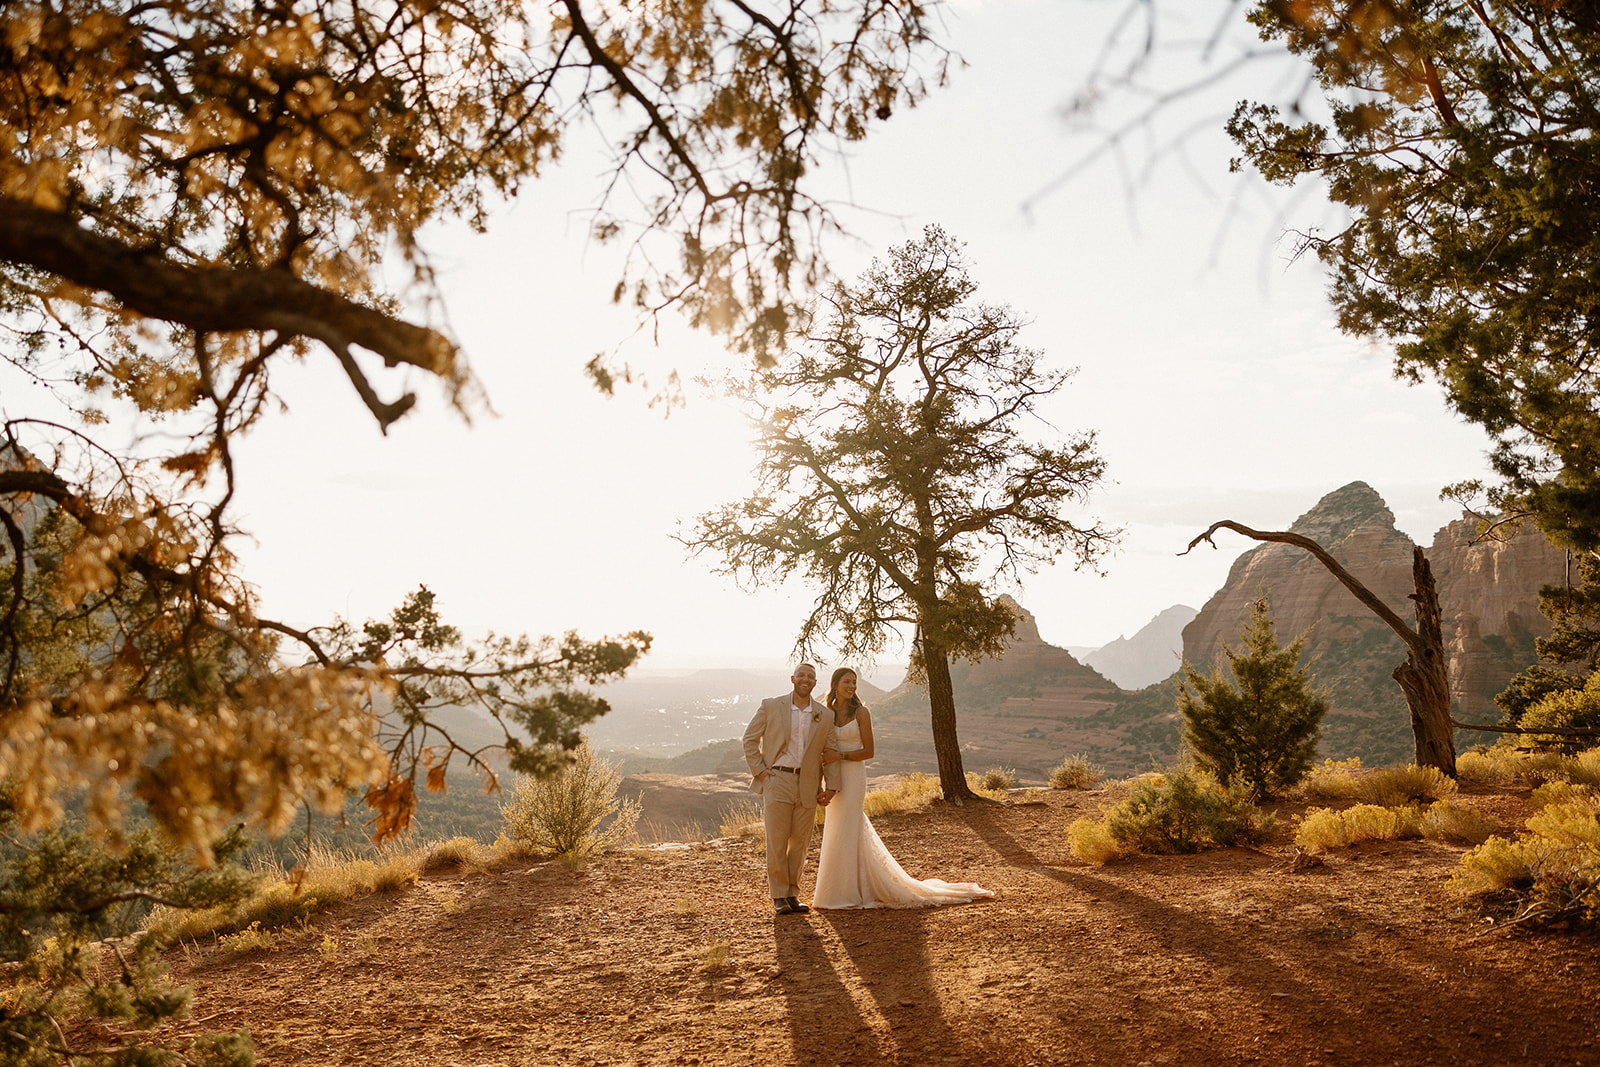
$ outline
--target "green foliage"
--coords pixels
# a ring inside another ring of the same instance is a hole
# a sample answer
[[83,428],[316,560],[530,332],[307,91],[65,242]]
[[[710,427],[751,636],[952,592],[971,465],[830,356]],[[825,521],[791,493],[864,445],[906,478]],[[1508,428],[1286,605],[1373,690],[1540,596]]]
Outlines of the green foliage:
[[1109,810],[1097,828],[1093,820],[1080,820],[1069,827],[1069,841],[1077,854],[1088,862],[1104,862],[1109,856],[1131,853],[1188,853],[1211,847],[1227,847],[1258,844],[1277,829],[1274,817],[1257,809],[1249,790],[1238,784],[1226,788],[1204,771],[1178,767],[1163,774],[1136,780],[1127,798]]
[[1508,687],[1495,697],[1495,702],[1503,710],[1502,725],[1515,726],[1523,715],[1546,698],[1555,694],[1578,691],[1584,687],[1585,678],[1544,664],[1534,664],[1510,680]]
[[573,753],[570,764],[554,774],[542,779],[519,777],[502,810],[511,837],[538,854],[575,860],[598,854],[626,839],[639,818],[641,807],[639,800],[617,800],[620,777],[609,763],[594,756],[586,742]]
[[1333,272],[1331,296],[1343,330],[1392,342],[1400,375],[1437,380],[1457,410],[1495,437],[1493,464],[1501,480],[1490,501],[1504,510],[1529,510],[1551,540],[1582,552],[1600,547],[1600,382],[1590,315],[1600,274],[1600,203],[1591,181],[1600,163],[1600,115],[1592,88],[1600,81],[1600,24],[1593,5],[1514,0],[1485,4],[1368,4],[1356,18],[1331,0],[1292,4],[1259,0],[1251,17],[1267,38],[1280,40],[1315,67],[1331,122],[1281,116],[1274,108],[1241,103],[1228,127],[1246,162],[1270,181],[1288,183],[1312,174],[1355,219],[1331,233],[1312,232],[1303,240]]
[[1095,785],[1104,775],[1104,769],[1091,762],[1086,754],[1076,753],[1069,756],[1049,772],[1048,783],[1052,789],[1088,789]]
[[1516,726],[1531,732],[1531,739],[1538,743],[1575,748],[1581,747],[1585,742],[1557,734],[1542,734],[1537,732],[1541,728],[1600,730],[1600,669],[1587,678],[1581,689],[1559,689],[1549,692],[1527,707],[1516,720]]
[[[152,830],[139,831],[120,844],[97,842],[84,835],[57,831],[20,836],[8,825],[7,843],[0,853],[0,958],[12,987],[0,1016],[0,1065],[58,1063],[59,1028],[86,1018],[136,1030],[149,1029],[186,1011],[188,992],[171,988],[162,978],[159,954],[171,944],[163,938],[138,933],[140,922],[156,901],[185,911],[232,905],[249,894],[255,882],[232,861],[247,842],[237,831],[212,845],[216,866],[197,870],[185,852],[172,848]],[[162,1050],[133,1036],[119,1062],[160,1059]],[[220,1047],[249,1050],[235,1040]],[[114,949],[104,943],[107,938],[117,938]]]
[[1582,553],[1576,557],[1578,584],[1549,585],[1540,591],[1540,612],[1552,621],[1552,634],[1535,642],[1540,658],[1556,664],[1584,664],[1591,672],[1600,668],[1600,559],[1592,553]]
[[1224,784],[1240,783],[1258,797],[1278,794],[1297,783],[1313,765],[1321,720],[1328,708],[1327,701],[1311,687],[1310,668],[1297,666],[1308,634],[1280,649],[1267,600],[1263,594],[1252,602],[1249,620],[1241,632],[1242,648],[1222,645],[1233,683],[1217,665],[1208,679],[1186,663],[1177,701],[1185,722],[1185,738],[1201,767],[1214,773]]

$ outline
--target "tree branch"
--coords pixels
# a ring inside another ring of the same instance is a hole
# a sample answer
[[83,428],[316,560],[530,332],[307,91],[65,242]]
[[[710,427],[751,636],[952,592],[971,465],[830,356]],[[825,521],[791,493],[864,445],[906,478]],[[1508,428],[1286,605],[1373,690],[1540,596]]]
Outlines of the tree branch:
[[1290,532],[1258,531],[1229,520],[1220,520],[1193,539],[1181,555],[1185,555],[1203,541],[1216,547],[1211,537],[1218,529],[1227,528],[1258,541],[1289,544],[1309,552],[1364,605],[1389,626],[1420,658],[1426,651],[1418,634],[1316,542],[1304,536]]
[[80,227],[71,216],[0,195],[0,260],[30,266],[56,275],[82,287],[103,291],[134,312],[203,332],[269,331],[319,340],[335,352],[380,423],[386,426],[415,402],[410,393],[390,405],[378,402],[350,357],[349,346],[354,344],[380,355],[388,366],[413,365],[454,384],[461,376],[455,346],[439,332],[405,322],[304,281],[284,270],[180,265],[162,255]]

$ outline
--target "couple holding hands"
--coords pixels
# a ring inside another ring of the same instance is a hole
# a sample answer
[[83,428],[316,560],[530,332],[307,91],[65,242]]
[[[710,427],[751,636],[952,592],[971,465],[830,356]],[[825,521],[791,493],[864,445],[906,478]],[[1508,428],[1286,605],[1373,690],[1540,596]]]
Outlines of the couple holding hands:
[[830,909],[890,907],[905,908],[967,902],[994,895],[976,884],[912,879],[886,849],[864,813],[866,782],[864,763],[874,756],[870,715],[856,696],[857,676],[849,667],[835,670],[823,703],[811,699],[817,678],[815,667],[803,662],[793,670],[791,694],[764,700],[743,736],[744,753],[754,778],[751,788],[763,798],[768,883],[777,915],[809,912],[799,900],[801,878],[819,804],[828,808],[813,900],[815,907]]

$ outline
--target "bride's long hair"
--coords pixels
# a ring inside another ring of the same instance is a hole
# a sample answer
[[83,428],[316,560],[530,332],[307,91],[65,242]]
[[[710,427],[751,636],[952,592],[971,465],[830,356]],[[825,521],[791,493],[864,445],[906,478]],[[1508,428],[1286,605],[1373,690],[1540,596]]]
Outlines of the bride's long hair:
[[[840,667],[835,670],[831,676],[829,688],[824,702],[827,707],[837,713],[836,700],[838,685],[843,676],[848,675],[856,676],[856,672],[852,669],[847,667]],[[848,708],[846,709],[848,717],[853,718],[862,706],[859,698],[853,695],[850,699]]]

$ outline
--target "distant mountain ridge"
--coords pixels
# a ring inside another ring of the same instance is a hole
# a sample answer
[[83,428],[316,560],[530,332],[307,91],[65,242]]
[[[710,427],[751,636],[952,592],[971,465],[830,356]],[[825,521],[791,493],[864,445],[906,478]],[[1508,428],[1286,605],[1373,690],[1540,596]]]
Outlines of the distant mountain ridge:
[[1162,611],[1131,637],[1119,637],[1106,645],[1072,654],[1124,689],[1133,690],[1141,689],[1166,679],[1180,668],[1183,648],[1183,629],[1199,614],[1195,608],[1179,604]]

